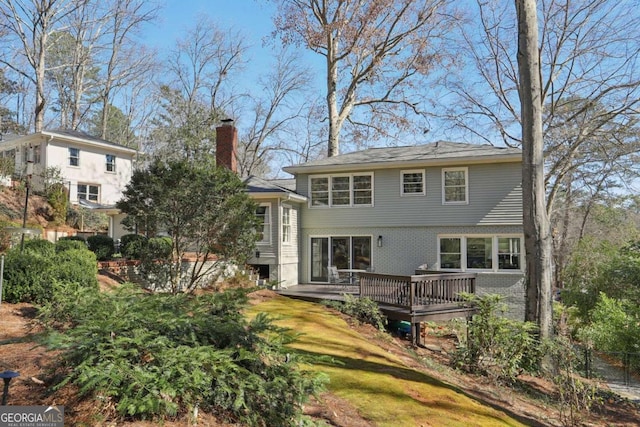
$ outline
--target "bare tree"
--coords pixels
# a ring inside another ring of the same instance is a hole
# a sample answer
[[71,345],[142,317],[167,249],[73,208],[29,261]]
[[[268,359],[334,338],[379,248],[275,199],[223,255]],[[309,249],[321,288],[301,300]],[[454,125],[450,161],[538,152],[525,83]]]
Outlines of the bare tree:
[[242,176],[257,175],[267,175],[269,162],[273,157],[275,153],[290,145],[287,130],[290,126],[301,115],[301,107],[293,105],[294,97],[303,95],[303,91],[309,88],[309,77],[310,71],[305,67],[301,67],[299,57],[293,54],[283,51],[276,54],[276,63],[272,70],[259,79],[256,89],[257,95],[251,94],[248,97],[252,106],[251,120],[246,135],[241,136],[239,143],[238,164],[238,171]]
[[525,240],[527,273],[525,319],[538,322],[541,338],[549,338],[552,334],[551,263],[551,253],[552,245],[549,221],[547,216],[544,180],[544,164],[542,122],[542,92],[540,72],[540,60],[538,46],[538,21],[535,0],[516,0],[518,31],[518,50],[517,57],[519,81],[519,92],[521,109],[523,159],[523,217]]
[[[34,123],[35,131],[42,131],[47,103],[45,87],[46,55],[48,38],[53,31],[64,31],[57,24],[76,9],[79,1],[75,0],[6,0],[0,0],[0,31],[7,34],[7,42],[16,41],[22,48],[14,50],[14,56],[8,56],[0,55],[0,62],[28,80],[34,85],[35,91]],[[25,60],[28,65],[22,68]]]
[[426,86],[426,77],[444,63],[446,50],[441,45],[455,18],[447,9],[448,0],[379,0],[375,1],[343,0],[271,0],[280,7],[275,19],[276,30],[286,44],[301,44],[324,57],[326,77],[326,105],[328,117],[328,156],[338,155],[340,151],[340,135],[345,124],[349,124],[355,140],[361,139],[361,132],[368,132],[370,136],[389,136],[394,130],[399,132],[409,128],[411,115],[419,117],[425,113],[416,94]]
[[[561,1],[539,1],[540,18],[539,51],[541,67],[541,98],[544,108],[543,117],[548,191],[547,212],[552,212],[556,194],[561,190],[569,173],[577,169],[597,168],[601,158],[588,156],[589,149],[607,143],[608,157],[622,161],[639,147],[626,136],[635,124],[640,97],[640,69],[635,65],[640,59],[640,14],[628,12],[633,9],[627,1],[617,2],[598,0],[586,2]],[[502,1],[478,1],[478,19],[471,20],[475,26],[465,27],[464,44],[470,63],[461,77],[450,73],[448,85],[461,102],[453,102],[447,118],[459,129],[466,129],[474,138],[493,143],[501,139],[507,146],[520,146],[522,142],[518,72],[514,54],[516,50],[513,9]],[[634,143],[635,147],[622,147],[627,143]],[[474,67],[477,73],[469,73]]]
[[[106,138],[109,119],[110,106],[114,101],[114,95],[119,89],[126,90],[128,86],[139,87],[140,82],[150,82],[150,73],[155,67],[155,53],[147,51],[132,40],[132,36],[142,25],[155,19],[159,9],[142,0],[110,0],[107,16],[108,23],[104,38],[108,40],[105,45],[106,59],[102,75],[102,84],[100,92],[101,106],[101,127],[100,138]],[[129,116],[131,122],[133,117]]]
[[189,157],[212,154],[215,146],[215,125],[228,115],[227,111],[237,96],[229,87],[244,65],[244,54],[247,48],[244,43],[242,36],[220,28],[207,17],[202,17],[176,46],[166,61],[166,81],[160,85],[159,97],[161,108],[154,121],[154,138],[162,144],[156,148],[170,154]]

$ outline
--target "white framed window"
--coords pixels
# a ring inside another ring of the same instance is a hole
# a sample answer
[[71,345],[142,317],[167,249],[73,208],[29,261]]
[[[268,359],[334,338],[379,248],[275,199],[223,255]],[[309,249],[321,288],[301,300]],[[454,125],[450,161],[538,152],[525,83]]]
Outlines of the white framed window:
[[462,239],[459,237],[444,237],[439,239],[439,249],[440,269],[461,269],[462,263]]
[[456,168],[442,168],[442,204],[468,204],[468,167],[460,167]]
[[116,171],[116,156],[111,154],[106,154],[105,158],[106,166],[106,171],[109,172],[115,173]]
[[271,230],[270,209],[270,204],[260,204],[256,210],[256,215],[259,221],[257,228],[258,239],[258,243],[270,243]]
[[519,237],[497,237],[497,246],[498,268],[501,270],[522,270],[522,258],[521,253],[523,240]]
[[282,243],[291,243],[292,239],[291,220],[291,207],[283,205],[282,210]]
[[502,271],[523,271],[523,250],[522,246],[524,239],[520,236],[484,235],[463,235],[459,236],[438,236],[438,257],[441,270],[452,270],[471,271],[480,270],[497,272]]
[[100,186],[92,184],[78,183],[77,188],[78,200],[86,200],[98,203],[100,199]]
[[340,207],[373,206],[373,173],[354,173],[352,174],[347,174],[316,176],[309,176],[310,200],[309,207]]
[[405,170],[401,172],[401,195],[426,195],[425,176],[425,170]]
[[80,150],[78,148],[70,147],[68,148],[69,160],[69,166],[79,167],[80,154]]

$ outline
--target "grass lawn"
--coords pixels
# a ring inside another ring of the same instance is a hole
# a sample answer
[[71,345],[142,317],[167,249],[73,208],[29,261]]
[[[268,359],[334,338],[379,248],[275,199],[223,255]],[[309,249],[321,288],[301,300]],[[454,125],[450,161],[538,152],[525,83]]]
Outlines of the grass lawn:
[[400,359],[368,341],[365,337],[352,330],[344,320],[330,312],[321,305],[276,296],[250,308],[250,313],[265,312],[277,318],[277,325],[288,327],[303,335],[292,347],[306,353],[331,356],[337,363],[314,364],[308,368],[326,373],[330,379],[327,390],[348,401],[357,408],[362,416],[378,426],[523,426],[520,422],[462,393],[453,387],[405,365]]

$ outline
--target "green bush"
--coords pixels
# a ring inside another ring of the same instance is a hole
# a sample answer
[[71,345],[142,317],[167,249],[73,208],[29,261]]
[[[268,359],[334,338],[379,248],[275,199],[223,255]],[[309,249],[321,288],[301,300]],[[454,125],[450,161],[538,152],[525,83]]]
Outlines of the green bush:
[[87,243],[90,250],[96,254],[96,258],[100,261],[102,261],[110,259],[114,253],[114,242],[112,238],[106,235],[99,234],[97,235],[89,236],[87,239]]
[[350,294],[343,294],[344,302],[334,301],[324,301],[325,305],[329,306],[356,319],[361,322],[372,325],[378,329],[384,331],[387,323],[387,319],[381,312],[377,303],[369,298],[357,298]]
[[40,304],[52,298],[54,284],[58,283],[61,286],[73,286],[86,288],[97,289],[98,285],[96,276],[97,272],[97,265],[95,255],[86,249],[71,249],[56,253],[51,256],[32,250],[26,250],[22,253],[17,247],[7,252],[5,259],[4,278],[4,300],[12,303],[25,302]]
[[52,291],[52,270],[55,265],[55,260],[51,257],[46,256],[34,251],[25,251],[21,253],[18,247],[7,252],[5,258],[3,292],[4,290],[4,300],[10,303],[28,302],[33,303],[42,303],[51,297]]
[[55,244],[47,240],[41,239],[31,239],[29,240],[25,240],[24,245],[24,251],[34,252],[44,256],[54,256],[55,252]]
[[640,352],[640,343],[638,339],[640,335],[640,310],[636,304],[626,300],[619,300],[607,297],[604,293],[601,293],[592,314],[592,322],[581,329],[578,334],[581,340],[590,347],[600,351],[613,352],[627,352],[636,353]]
[[159,259],[166,259],[170,257],[172,252],[172,239],[169,237],[155,237],[148,240],[148,244],[145,250],[147,254],[147,257]]
[[50,325],[69,324],[69,329],[49,336],[49,348],[61,350],[61,368],[67,368],[68,375],[57,387],[70,382],[75,384],[82,395],[101,396],[105,412],[114,407],[121,417],[161,420],[190,414],[196,407],[237,424],[252,426],[295,426],[302,415],[302,405],[310,394],[320,390],[323,378],[298,366],[299,357],[286,347],[295,338],[289,331],[276,326],[262,313],[249,322],[241,313],[247,304],[246,293],[236,290],[202,296],[159,294],[148,294],[129,286],[122,286],[113,293],[73,292],[74,297],[65,296],[55,300],[56,307],[45,306],[41,320]]
[[533,371],[537,369],[540,358],[540,352],[536,335],[537,327],[534,323],[518,321],[504,317],[507,311],[506,305],[502,301],[504,296],[492,294],[482,296],[467,294],[463,297],[475,305],[478,310],[468,325],[468,340],[462,342],[454,355],[453,362],[456,366],[470,372],[482,373],[502,381],[513,382],[522,371]]
[[84,240],[81,241],[68,239],[66,240],[61,239],[56,242],[55,247],[55,252],[61,252],[74,249],[75,250],[84,250],[88,251],[88,248]]
[[[98,289],[97,274],[97,262],[95,254],[85,248],[79,249],[70,249],[56,253],[54,260],[56,264],[53,270],[53,276],[54,280],[64,283],[71,283],[77,286],[95,289]],[[80,242],[74,242],[72,243],[83,244]]]
[[131,259],[140,259],[143,248],[146,246],[147,240],[146,236],[138,234],[126,234],[121,237],[120,250],[121,256]]

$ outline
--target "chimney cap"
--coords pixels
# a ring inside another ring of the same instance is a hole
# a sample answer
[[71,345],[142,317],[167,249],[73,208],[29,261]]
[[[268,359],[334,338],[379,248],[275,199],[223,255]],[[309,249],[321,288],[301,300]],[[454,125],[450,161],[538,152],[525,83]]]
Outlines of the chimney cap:
[[226,119],[222,119],[221,122],[223,126],[229,126],[233,125],[234,120],[230,118],[224,118]]

